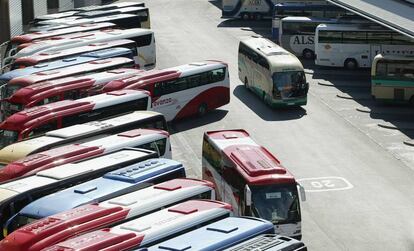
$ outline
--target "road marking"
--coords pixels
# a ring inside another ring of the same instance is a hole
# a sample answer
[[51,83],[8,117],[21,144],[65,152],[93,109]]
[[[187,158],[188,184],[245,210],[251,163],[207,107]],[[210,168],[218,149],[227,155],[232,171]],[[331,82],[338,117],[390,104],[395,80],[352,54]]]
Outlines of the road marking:
[[335,191],[352,189],[354,187],[353,186],[349,181],[342,177],[336,177],[332,176],[330,177],[322,177],[308,178],[298,179],[298,182],[304,187],[306,192],[320,192]]

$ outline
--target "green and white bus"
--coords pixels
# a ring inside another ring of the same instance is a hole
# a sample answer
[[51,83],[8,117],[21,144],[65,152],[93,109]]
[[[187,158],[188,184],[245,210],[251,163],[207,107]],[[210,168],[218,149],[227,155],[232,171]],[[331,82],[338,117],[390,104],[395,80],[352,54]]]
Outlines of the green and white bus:
[[414,106],[414,56],[405,56],[385,55],[379,54],[374,58],[371,71],[371,92],[374,99],[379,101],[399,103],[409,103]]
[[306,79],[303,66],[296,56],[267,39],[259,37],[255,37],[241,41],[239,45],[238,62],[239,74],[239,78],[244,84],[247,89],[251,90],[255,93],[268,105],[272,107],[295,106],[307,105],[307,94],[309,86]]

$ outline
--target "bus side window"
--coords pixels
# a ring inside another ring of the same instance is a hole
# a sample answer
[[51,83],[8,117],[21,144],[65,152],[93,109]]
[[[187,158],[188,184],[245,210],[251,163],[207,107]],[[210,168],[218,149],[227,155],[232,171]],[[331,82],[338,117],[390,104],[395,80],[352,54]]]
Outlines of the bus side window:
[[223,170],[222,169],[222,165],[221,156],[213,146],[211,146],[209,142],[205,139],[203,141],[203,146],[202,150],[203,152],[202,154],[203,156],[217,172],[221,174]]
[[80,91],[78,90],[69,90],[65,92],[64,93],[64,100],[68,100],[69,99],[74,100],[80,98]]
[[162,139],[155,141],[155,145],[156,144],[159,151],[159,155],[161,156],[165,155],[166,149],[167,139]]
[[42,134],[48,131],[52,130],[57,129],[57,122],[58,121],[54,120],[42,125],[33,129],[32,131],[35,135],[40,134]]
[[211,73],[211,81],[212,83],[224,80],[225,76],[225,68],[221,68],[221,69],[212,70]]

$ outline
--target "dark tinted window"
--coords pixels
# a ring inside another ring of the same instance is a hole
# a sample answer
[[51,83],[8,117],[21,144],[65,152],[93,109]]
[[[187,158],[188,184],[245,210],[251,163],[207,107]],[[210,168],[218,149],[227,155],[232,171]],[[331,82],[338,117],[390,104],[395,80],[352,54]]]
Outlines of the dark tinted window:
[[356,31],[358,32],[351,31],[347,31],[342,33],[342,41],[343,43],[358,44],[365,44],[367,41],[367,34],[366,32],[362,32]]
[[152,40],[152,34],[148,34],[146,35],[142,35],[137,37],[131,38],[131,39],[135,41],[138,47],[141,47],[150,45]]
[[322,43],[341,43],[342,41],[342,32],[334,31],[325,31],[321,30],[320,32],[319,30],[319,42]]

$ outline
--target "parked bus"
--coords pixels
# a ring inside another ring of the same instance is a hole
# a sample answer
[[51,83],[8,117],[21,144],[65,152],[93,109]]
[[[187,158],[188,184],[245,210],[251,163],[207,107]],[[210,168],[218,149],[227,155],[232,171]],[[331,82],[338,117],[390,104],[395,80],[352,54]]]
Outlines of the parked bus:
[[237,245],[230,248],[225,249],[224,251],[251,251],[255,250],[266,251],[307,251],[307,248],[304,243],[298,240],[284,236],[269,234],[261,235],[243,242]]
[[379,101],[401,103],[408,103],[414,106],[414,56],[403,56],[383,55],[379,54],[373,60],[371,72],[371,92],[374,99]]
[[17,213],[26,205],[36,199],[55,192],[95,178],[102,177],[105,173],[129,166],[148,159],[157,157],[157,153],[149,150],[139,149],[131,149],[124,149],[108,154],[83,160],[73,163],[63,165],[39,172],[34,175],[11,181],[0,184],[0,223],[2,227],[8,219]]
[[19,89],[11,96],[5,100],[4,108],[3,110],[7,117],[24,109],[59,101],[70,99],[75,100],[81,98],[98,94],[97,90],[99,90],[110,81],[139,74],[143,70],[123,68],[83,76],[62,78],[38,83]]
[[147,68],[147,69],[155,67],[156,56],[155,53],[155,41],[153,31],[146,29],[135,28],[133,29],[120,30],[122,29],[103,30],[91,32],[78,33],[75,35],[65,35],[54,37],[49,39],[21,45],[17,48],[21,48],[12,58],[13,60],[20,57],[30,56],[36,53],[70,49],[75,48],[93,43],[99,43],[122,39],[129,39],[135,41],[138,54],[134,58],[137,65],[142,68]]
[[35,17],[34,22],[35,23],[40,21],[57,19],[66,17],[78,14],[85,12],[94,11],[104,11],[122,8],[131,7],[145,7],[145,3],[139,2],[116,2],[116,3],[101,5],[94,5],[83,7],[76,8],[72,10],[65,11],[52,14],[48,14],[40,16]]
[[239,78],[244,84],[247,89],[252,91],[262,99],[264,103],[272,107],[291,106],[297,106],[306,105],[307,101],[307,94],[309,86],[306,80],[304,69],[300,61],[294,55],[267,39],[263,38],[253,38],[241,41],[240,40],[238,58]]
[[[3,100],[10,97],[18,90],[24,87],[32,85],[41,82],[66,77],[80,75],[84,75],[91,73],[116,69],[123,67],[134,67],[134,61],[126,57],[116,57],[112,58],[108,58],[96,60],[96,58],[86,58],[87,61],[84,63],[73,65],[62,68],[57,68],[50,70],[39,71],[28,75],[24,75],[20,77],[15,77],[8,80],[10,75],[8,74],[2,79],[1,94]],[[115,51],[128,53],[129,50],[125,48],[120,48]],[[24,71],[33,67],[29,67],[20,71]],[[64,62],[67,60],[64,59],[60,61]],[[69,59],[68,61],[75,60],[77,59]]]
[[69,144],[81,144],[88,141],[106,136],[112,135],[126,131],[141,128],[149,128],[169,131],[167,123],[164,116],[159,113],[151,111],[137,111],[103,120],[88,122],[83,124],[79,124],[51,131],[47,132],[42,136],[31,138],[9,145],[0,150],[0,169],[12,162],[23,158],[29,155],[45,151],[57,147]]
[[300,239],[301,237],[301,221],[300,204],[298,192],[298,187],[300,187],[302,200],[305,199],[304,190],[295,180],[294,176],[265,148],[257,144],[249,135],[245,130],[224,130],[222,131],[212,131],[204,133],[202,160],[202,175],[203,179],[211,181],[215,184],[218,199],[230,203],[234,210],[235,215],[244,215],[258,217],[271,221],[275,226],[276,233],[286,235]]
[[190,200],[168,208],[153,213],[108,229],[104,229],[77,236],[44,249],[46,251],[58,250],[62,248],[79,251],[94,250],[129,250],[133,248],[152,245],[164,240],[184,233],[222,219],[231,215],[231,206],[224,202],[208,200]]
[[127,7],[125,8],[121,8],[109,10],[97,10],[85,12],[81,12],[67,17],[55,19],[40,21],[35,23],[35,27],[46,25],[63,25],[77,20],[82,18],[87,19],[94,19],[102,17],[117,15],[126,14],[132,14],[138,16],[140,20],[139,22],[135,23],[135,28],[150,28],[149,8],[143,7]]
[[[268,18],[272,16],[272,12],[273,6],[282,0],[265,0],[264,1],[258,0],[252,0],[248,1],[240,0],[222,0],[222,18],[241,18],[245,20],[259,20],[263,18]],[[290,2],[294,0],[284,0],[282,2]]]
[[[115,198],[141,189],[153,184],[164,182],[171,179],[186,177],[185,170],[182,164],[176,161],[168,159],[150,159],[131,166],[116,170],[108,173],[100,177],[65,189],[38,199],[25,206],[21,211],[7,222],[14,225],[20,223],[24,225],[30,222],[67,211],[71,214],[74,208],[84,205],[101,202]],[[21,221],[17,223],[14,219]],[[128,213],[125,209],[124,213]]]
[[256,237],[261,234],[269,234],[274,233],[273,224],[265,220],[249,217],[229,217],[210,224],[203,227],[160,243],[148,248],[139,249],[142,251],[156,251],[175,250],[198,251],[202,250],[205,251],[220,251],[225,249],[225,248],[233,246],[245,240]]
[[[4,242],[0,242],[0,249],[4,249],[16,251],[39,250],[45,247],[50,246],[69,238],[86,232],[122,223],[174,205],[192,199],[214,199],[215,193],[214,188],[210,182],[201,180],[182,178],[177,178],[114,198],[97,204],[88,204],[38,220],[33,219],[26,215],[20,214],[11,218],[4,227],[4,234],[10,233]],[[25,238],[27,228],[48,222],[53,219],[60,219],[57,224],[50,225],[36,232],[28,238]],[[30,224],[23,228],[20,228],[26,224]]]
[[278,43],[281,41],[279,32],[282,26],[281,23],[281,19],[287,17],[308,17],[313,18],[334,19],[340,16],[345,15],[350,12],[336,5],[331,4],[326,1],[317,0],[313,1],[308,1],[285,3],[286,2],[280,3],[275,5],[273,10],[272,27],[272,40]]
[[152,109],[164,114],[168,122],[169,121],[182,118],[197,114],[203,115],[208,111],[222,106],[229,103],[230,99],[230,88],[228,66],[225,62],[211,61],[198,62],[160,70],[143,72],[137,76],[120,80],[113,81],[107,84],[103,89],[104,92],[126,88],[127,89],[141,89],[148,90],[151,94],[153,100]]
[[316,28],[315,37],[315,48],[316,56],[315,64],[322,66],[343,67],[348,69],[365,68],[371,67],[374,57],[378,54],[389,55],[414,56],[414,40],[400,33],[386,29],[382,27],[365,25],[349,24],[321,24]]
[[11,70],[18,69],[22,69],[27,67],[34,66],[40,64],[45,64],[49,62],[66,58],[71,58],[77,56],[86,55],[84,54],[94,56],[89,52],[95,52],[107,49],[110,49],[110,51],[115,51],[119,49],[115,47],[121,47],[129,49],[132,51],[133,56],[137,56],[136,44],[133,40],[125,39],[119,39],[121,40],[116,40],[99,43],[92,43],[87,45],[69,49],[57,51],[44,52],[36,53],[30,56],[18,58],[15,60],[11,66]]
[[172,158],[169,136],[168,132],[156,129],[136,129],[86,142],[79,144],[74,144],[62,146],[34,154],[10,163],[0,170],[0,182],[6,181],[18,177],[31,175],[43,170],[64,164],[99,155],[112,152],[127,147],[138,148],[143,148],[157,152],[159,157],[168,158]]
[[315,30],[318,25],[322,23],[336,23],[337,19],[316,18],[310,17],[285,17],[280,20],[280,25],[279,40],[280,46],[297,56],[301,56],[307,59],[315,59],[315,46],[314,42]]
[[149,110],[151,103],[151,99],[148,93],[144,91],[124,90],[98,95],[92,96],[76,100],[66,100],[35,107],[24,110],[14,114],[0,124],[0,144],[1,148],[26,138],[44,134],[46,132],[60,128],[67,127],[76,124],[102,119],[121,114],[121,112],[125,113],[138,110]]

